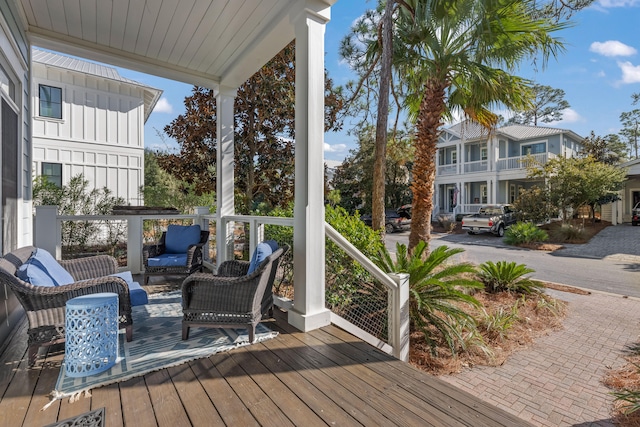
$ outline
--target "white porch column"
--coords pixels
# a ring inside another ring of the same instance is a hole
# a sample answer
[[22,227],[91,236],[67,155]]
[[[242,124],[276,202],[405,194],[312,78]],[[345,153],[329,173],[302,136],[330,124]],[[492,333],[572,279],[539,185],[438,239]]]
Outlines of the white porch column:
[[288,322],[298,329],[304,331],[315,329],[330,324],[330,312],[325,307],[325,231],[323,138],[324,132],[324,43],[325,24],[330,19],[330,8],[323,1],[307,0],[305,9],[295,18],[296,58],[295,115],[295,192],[294,215],[294,308],[288,312]]
[[220,86],[216,98],[217,113],[216,118],[217,155],[216,164],[216,213],[217,217],[216,224],[216,262],[217,266],[227,259],[230,251],[233,247],[233,223],[225,224],[222,218],[227,215],[235,215],[234,198],[234,100],[237,89]]

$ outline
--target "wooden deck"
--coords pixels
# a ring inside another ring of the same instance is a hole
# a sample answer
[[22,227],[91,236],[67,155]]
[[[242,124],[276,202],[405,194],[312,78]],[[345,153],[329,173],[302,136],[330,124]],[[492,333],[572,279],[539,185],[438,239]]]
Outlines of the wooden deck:
[[298,332],[287,324],[285,313],[279,312],[269,326],[281,334],[274,339],[153,373],[121,383],[94,389],[91,397],[82,397],[77,401],[59,400],[42,412],[43,406],[49,402],[48,393],[54,388],[64,351],[55,347],[30,370],[26,365],[26,322],[22,323],[0,354],[0,426],[17,427],[21,426],[40,427],[105,407],[105,426],[259,426],[319,426],[324,425],[409,426],[516,426],[529,424],[434,377],[423,373],[383,353],[334,326],[307,333]]

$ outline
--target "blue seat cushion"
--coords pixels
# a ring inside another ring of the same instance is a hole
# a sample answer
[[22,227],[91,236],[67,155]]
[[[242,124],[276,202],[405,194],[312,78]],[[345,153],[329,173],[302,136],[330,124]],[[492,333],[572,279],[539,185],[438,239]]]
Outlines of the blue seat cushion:
[[186,266],[187,262],[187,253],[178,254],[166,253],[161,255],[154,257],[148,259],[147,265],[150,267],[169,267]]
[[165,238],[165,253],[177,254],[186,253],[188,250],[189,246],[197,244],[200,242],[200,232],[201,230],[199,225],[185,226],[172,224],[168,226]]
[[110,275],[119,277],[125,280],[129,288],[130,297],[131,305],[134,306],[140,305],[144,305],[148,303],[148,297],[147,293],[141,286],[138,282],[133,281],[132,273],[128,271],[121,272]]
[[138,282],[133,282],[130,284],[128,284],[130,293],[130,300],[132,306],[144,305],[148,303],[148,297],[147,293],[141,286]]
[[74,277],[61,266],[49,252],[41,248],[37,248],[26,262],[19,267],[17,274],[19,278],[35,286],[58,286],[70,284],[75,282]]
[[260,242],[256,247],[252,256],[247,274],[250,274],[254,272],[260,264],[263,261],[270,255],[273,253],[270,245],[265,242]]

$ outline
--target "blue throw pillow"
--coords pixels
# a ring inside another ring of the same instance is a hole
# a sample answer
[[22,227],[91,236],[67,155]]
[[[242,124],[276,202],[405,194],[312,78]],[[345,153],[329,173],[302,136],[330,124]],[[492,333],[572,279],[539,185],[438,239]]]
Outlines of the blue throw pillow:
[[190,245],[196,244],[200,242],[200,232],[201,230],[199,225],[185,226],[173,224],[169,225],[166,233],[165,242],[166,253],[174,253],[172,254],[186,253]]
[[272,252],[276,252],[275,251],[280,248],[279,247],[278,243],[274,240],[270,239],[272,240],[267,240],[263,242],[267,244],[271,247],[272,251]]
[[253,273],[258,267],[267,257],[273,253],[270,245],[265,242],[260,242],[256,247],[252,256],[247,275]]
[[58,286],[70,284],[75,282],[74,278],[60,265],[50,253],[43,249],[37,248],[33,253],[29,260],[18,269],[18,277],[27,282],[37,286]]

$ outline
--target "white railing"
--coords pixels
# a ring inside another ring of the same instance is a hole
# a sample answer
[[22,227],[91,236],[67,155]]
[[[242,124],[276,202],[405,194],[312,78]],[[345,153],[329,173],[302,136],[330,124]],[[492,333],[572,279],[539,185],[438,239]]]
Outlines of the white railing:
[[384,272],[329,224],[325,223],[325,233],[332,241],[352,258],[357,261],[376,279],[385,286],[388,292],[388,312],[389,334],[387,343],[372,335],[358,328],[351,323],[334,313],[331,314],[331,321],[351,333],[403,361],[408,361],[409,355],[409,274],[388,274]]
[[[143,270],[142,255],[144,221],[153,220],[173,221],[178,220],[200,225],[204,229],[209,229],[209,223],[217,221],[217,216],[209,214],[208,208],[198,208],[197,213],[189,215],[79,215],[75,216],[57,215],[57,206],[37,206],[34,224],[34,245],[47,250],[60,259],[62,252],[62,224],[66,221],[91,222],[105,223],[111,221],[126,221],[127,270],[139,275]],[[404,361],[408,361],[409,353],[409,293],[408,274],[386,274],[334,229],[325,222],[326,235],[339,247],[360,264],[387,289],[388,335],[388,343],[366,332],[335,314],[331,318],[332,322],[367,342]],[[232,215],[223,217],[221,222],[223,231],[228,229],[227,225],[236,222],[249,223],[249,254],[253,251],[259,242],[264,239],[264,225],[293,226],[293,218],[257,216]],[[225,236],[228,259],[233,256],[234,236]],[[292,306],[293,301],[274,296],[276,305],[287,309]],[[209,250],[204,250],[205,265],[215,271],[216,266],[208,256]],[[222,237],[217,234],[214,239]]]
[[543,165],[547,163],[551,158],[557,157],[552,153],[541,153],[539,154],[498,159],[496,166],[498,171],[504,170],[521,169],[526,169],[527,166],[531,164],[539,164]]
[[437,170],[437,174],[440,175],[453,175],[457,174],[457,164],[449,164],[445,165],[438,165]]
[[464,164],[464,172],[467,173],[479,172],[483,172],[488,170],[488,163],[485,159],[480,161],[476,161],[466,162]]

